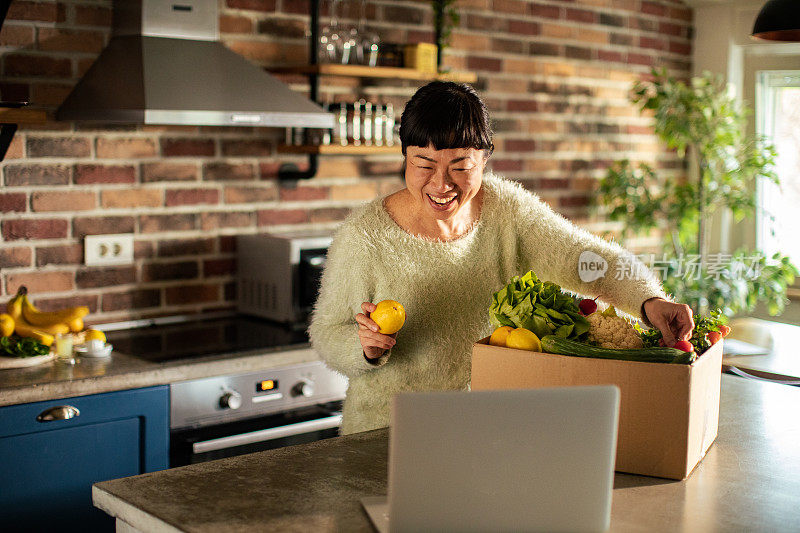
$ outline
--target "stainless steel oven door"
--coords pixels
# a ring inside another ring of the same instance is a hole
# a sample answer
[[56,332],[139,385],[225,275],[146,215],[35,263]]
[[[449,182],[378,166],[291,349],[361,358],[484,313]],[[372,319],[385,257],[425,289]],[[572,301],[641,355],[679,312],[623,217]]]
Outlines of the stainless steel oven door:
[[204,427],[172,431],[170,438],[170,467],[187,465],[291,445],[311,442],[337,436],[341,421],[341,402],[330,402],[325,404],[317,405],[255,418]]

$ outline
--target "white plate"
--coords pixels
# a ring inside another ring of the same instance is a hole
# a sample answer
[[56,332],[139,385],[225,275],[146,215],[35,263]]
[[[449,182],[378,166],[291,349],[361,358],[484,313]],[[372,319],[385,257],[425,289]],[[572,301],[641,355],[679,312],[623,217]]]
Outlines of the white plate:
[[85,345],[74,346],[74,352],[78,355],[82,357],[95,358],[99,358],[106,357],[110,355],[113,349],[113,345],[107,343],[101,350],[97,351],[89,351]]
[[24,358],[8,357],[0,356],[0,369],[7,369],[27,367],[45,363],[51,361],[55,356],[52,352],[44,355]]

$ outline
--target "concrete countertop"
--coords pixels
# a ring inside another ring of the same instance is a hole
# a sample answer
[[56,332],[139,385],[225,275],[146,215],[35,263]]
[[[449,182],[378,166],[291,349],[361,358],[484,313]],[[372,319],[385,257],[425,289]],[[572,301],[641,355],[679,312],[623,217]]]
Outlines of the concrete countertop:
[[[118,519],[118,530],[209,532],[294,531],[372,531],[370,521],[360,506],[360,497],[386,494],[388,430],[378,430],[301,445],[199,464],[95,484],[92,491],[95,505]],[[723,375],[719,435],[704,459],[686,480],[678,481],[616,473],[613,496],[611,531],[797,531],[800,527],[800,449],[796,444],[800,434],[800,388]]]
[[115,351],[107,358],[78,358],[75,366],[53,361],[38,366],[16,369],[0,370],[0,406],[42,401],[172,383],[185,380],[276,368],[288,365],[319,360],[318,355],[306,344],[253,353],[188,359],[158,363],[146,361],[133,356]]

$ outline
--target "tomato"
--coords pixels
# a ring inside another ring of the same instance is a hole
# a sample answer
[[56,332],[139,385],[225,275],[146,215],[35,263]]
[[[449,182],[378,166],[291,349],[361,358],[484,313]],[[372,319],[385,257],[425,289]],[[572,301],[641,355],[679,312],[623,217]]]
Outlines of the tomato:
[[692,344],[688,341],[683,340],[675,343],[673,347],[680,350],[687,352],[693,352],[694,348]]
[[719,332],[721,333],[722,337],[726,337],[731,331],[730,327],[726,325],[721,325],[719,328]]
[[711,331],[707,334],[707,338],[710,344],[713,345],[721,339],[723,335],[719,332],[715,331]]

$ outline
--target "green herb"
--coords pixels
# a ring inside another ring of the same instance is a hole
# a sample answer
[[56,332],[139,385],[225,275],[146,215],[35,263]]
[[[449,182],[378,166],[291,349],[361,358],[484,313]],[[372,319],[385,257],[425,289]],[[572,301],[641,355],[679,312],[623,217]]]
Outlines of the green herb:
[[31,338],[14,336],[0,338],[0,356],[11,357],[17,357],[22,358],[39,356],[48,354],[50,350],[49,347]]
[[502,289],[494,293],[490,313],[490,321],[496,327],[502,326],[523,327],[535,333],[540,339],[546,335],[555,335],[562,338],[583,340],[589,329],[589,323],[581,314],[574,298],[564,293],[558,284],[540,280],[532,270],[522,276],[516,276]]
[[[705,316],[699,317],[695,316],[695,326],[692,337],[689,340],[698,355],[706,351],[711,345],[706,335],[711,331],[720,332],[721,327],[727,320],[723,313],[718,309]],[[640,334],[645,348],[659,346],[663,337],[661,331],[656,328],[648,329],[641,328],[637,323],[634,326]]]

